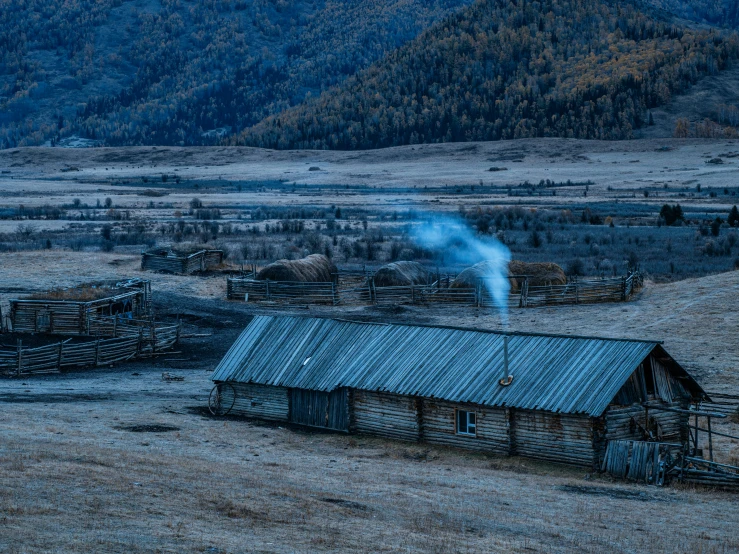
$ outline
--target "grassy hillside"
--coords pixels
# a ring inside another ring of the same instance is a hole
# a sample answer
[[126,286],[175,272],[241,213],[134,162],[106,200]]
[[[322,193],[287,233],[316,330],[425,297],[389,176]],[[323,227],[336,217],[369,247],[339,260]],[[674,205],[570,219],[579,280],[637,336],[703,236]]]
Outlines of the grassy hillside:
[[76,133],[112,144],[186,144],[216,142],[219,133],[207,131],[228,126],[234,133],[338,83],[409,40],[435,22],[472,1],[466,0],[15,0],[0,0],[0,147],[38,143]]
[[630,138],[634,129],[648,123],[648,108],[668,102],[672,95],[686,89],[703,75],[717,73],[739,54],[736,34],[723,34],[713,30],[691,30],[653,18],[633,3],[596,0],[481,0],[427,31],[386,58],[314,100],[270,118],[241,134],[233,143],[278,148],[372,148],[415,143],[503,139],[548,136],[609,139]]

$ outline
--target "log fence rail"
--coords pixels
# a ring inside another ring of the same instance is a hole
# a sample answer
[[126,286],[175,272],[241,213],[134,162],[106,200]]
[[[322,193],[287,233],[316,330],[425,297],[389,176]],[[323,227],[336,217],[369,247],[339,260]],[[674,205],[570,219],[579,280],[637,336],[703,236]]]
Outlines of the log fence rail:
[[113,326],[115,334],[101,332],[96,339],[73,343],[70,339],[39,347],[24,347],[21,338],[15,348],[0,347],[0,376],[18,377],[31,374],[57,373],[64,369],[95,367],[155,355],[170,349],[178,342],[180,334],[180,324],[156,327],[154,324],[142,325],[127,323]]
[[[313,283],[254,280],[253,273],[248,277],[227,278],[227,298],[233,300],[287,304],[370,304],[381,305],[404,304],[451,304],[484,307],[495,306],[494,298],[481,281],[475,287],[453,288],[448,285],[454,278],[447,275],[439,275],[434,283],[427,285],[413,285],[377,287],[371,276],[360,279],[341,279],[339,283]],[[510,294],[508,300],[509,307],[531,307],[587,303],[627,301],[643,284],[643,276],[635,271],[623,277],[593,280],[583,280],[575,279],[564,285],[536,286],[530,285],[527,276],[516,276],[519,286],[517,291]]]

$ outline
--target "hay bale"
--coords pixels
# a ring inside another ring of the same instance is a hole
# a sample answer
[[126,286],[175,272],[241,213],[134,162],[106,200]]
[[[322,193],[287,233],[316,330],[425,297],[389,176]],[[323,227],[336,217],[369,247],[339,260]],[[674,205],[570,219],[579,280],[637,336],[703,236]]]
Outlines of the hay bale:
[[[529,286],[542,286],[566,284],[567,280],[564,272],[559,265],[552,263],[530,263],[512,260],[508,265],[508,276],[527,276],[529,280]],[[479,280],[490,274],[494,269],[492,261],[483,261],[463,270],[450,285],[451,288],[474,288]],[[523,278],[509,277],[511,292],[518,292],[523,281]]]
[[282,259],[268,265],[258,272],[256,279],[261,280],[301,282],[335,282],[336,278],[337,268],[326,255],[317,254],[313,254],[304,258],[296,260],[290,260]]
[[420,263],[411,261],[400,261],[390,263],[380,268],[374,275],[374,282],[376,287],[423,285],[430,283],[431,275]]
[[[462,271],[450,284],[450,288],[475,288],[478,282],[495,270],[494,262],[487,260],[478,263]],[[515,279],[511,279],[511,290],[514,287]]]
[[[512,260],[509,264],[509,275],[524,276],[528,277],[529,286],[540,286],[563,285],[567,283],[567,278],[565,272],[559,265],[550,262],[530,263]],[[523,280],[521,278],[521,283],[517,283],[516,291]]]

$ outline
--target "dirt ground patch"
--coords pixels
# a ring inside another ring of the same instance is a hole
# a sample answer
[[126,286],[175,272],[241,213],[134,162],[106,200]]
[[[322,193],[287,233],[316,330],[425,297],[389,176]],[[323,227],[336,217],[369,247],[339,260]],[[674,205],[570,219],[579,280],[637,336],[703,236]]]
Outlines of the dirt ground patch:
[[[62,551],[67,552],[465,552],[730,552],[739,549],[735,528],[737,509],[736,494],[694,489],[659,489],[620,483],[576,469],[515,458],[497,458],[451,449],[342,434],[298,432],[284,426],[232,418],[210,418],[187,409],[207,404],[210,368],[182,370],[187,380],[170,384],[161,380],[162,363],[142,362],[119,368],[3,382],[5,393],[0,405],[12,409],[12,417],[0,418],[0,552]],[[10,397],[54,395],[71,388],[70,394],[93,390],[105,397],[95,402],[60,402],[8,403]],[[177,427],[167,433],[133,433],[119,428],[133,424]]]

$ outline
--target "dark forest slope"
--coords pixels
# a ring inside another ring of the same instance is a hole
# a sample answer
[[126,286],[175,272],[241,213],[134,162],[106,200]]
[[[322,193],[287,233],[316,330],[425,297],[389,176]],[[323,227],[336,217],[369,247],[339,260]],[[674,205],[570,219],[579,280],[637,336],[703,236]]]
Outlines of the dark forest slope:
[[208,143],[217,140],[215,129],[228,127],[236,132],[340,82],[418,35],[423,30],[473,0],[0,0],[0,147],[33,144],[75,133],[111,144],[181,144]]
[[736,34],[727,35],[714,30],[693,30],[655,19],[630,2],[613,3],[600,0],[480,0],[427,32],[319,98],[268,119],[241,134],[233,143],[276,148],[371,148],[426,142],[489,140],[544,136],[610,139],[631,138],[634,129],[646,124],[647,109],[664,103],[704,75],[717,73],[739,54]]

